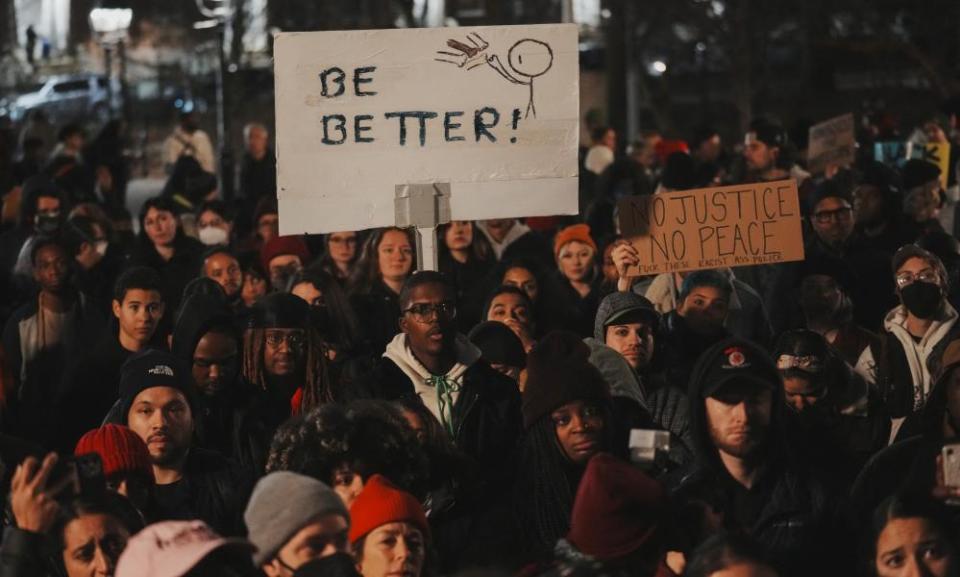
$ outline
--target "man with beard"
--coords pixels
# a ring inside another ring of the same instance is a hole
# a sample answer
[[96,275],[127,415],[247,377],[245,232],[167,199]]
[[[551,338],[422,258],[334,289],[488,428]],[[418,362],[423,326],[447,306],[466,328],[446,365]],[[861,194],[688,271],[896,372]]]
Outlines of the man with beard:
[[698,360],[689,384],[688,395],[696,458],[692,465],[668,475],[666,482],[681,510],[679,514],[688,537],[694,546],[719,529],[745,533],[757,541],[785,575],[810,575],[822,567],[841,568],[854,552],[836,550],[843,541],[835,538],[841,529],[835,517],[838,511],[823,483],[805,467],[805,462],[795,459],[784,434],[784,395],[780,377],[772,360],[759,347],[747,341],[731,337],[712,346]]
[[933,254],[915,245],[906,245],[895,254],[892,263],[900,304],[886,315],[880,343],[865,350],[858,361],[857,370],[876,386],[893,418],[903,417],[921,410],[929,397],[933,383],[933,375],[937,374],[943,353],[949,343],[960,336],[960,330],[957,326],[958,313],[947,300],[947,273],[941,261]]
[[228,303],[235,307],[239,305],[241,289],[243,285],[243,273],[238,259],[227,246],[217,246],[208,250],[203,257],[203,276],[215,281],[222,287],[227,298]]
[[120,399],[111,419],[130,428],[147,444],[156,481],[155,498],[157,520],[184,520],[201,519],[225,535],[237,535],[243,532],[242,510],[252,488],[252,478],[218,454],[193,446],[196,406],[187,372],[171,353],[149,349],[131,357],[123,367],[120,385]]
[[805,260],[778,265],[764,299],[769,305],[770,318],[775,334],[802,326],[802,315],[798,305],[800,281],[812,271],[832,270],[841,275],[837,279],[845,288],[853,304],[853,318],[860,325],[872,330],[878,327],[878,322],[893,304],[894,288],[888,272],[889,257],[882,252],[863,245],[853,236],[854,228],[853,200],[851,194],[853,184],[849,174],[840,174],[822,183],[808,195],[806,205],[811,234],[805,240]]
[[251,388],[240,376],[240,336],[230,312],[220,299],[206,294],[198,293],[187,297],[181,306],[172,336],[171,350],[183,365],[190,367],[196,402],[197,443],[200,447],[218,452],[251,472],[263,471],[272,432],[258,417]]

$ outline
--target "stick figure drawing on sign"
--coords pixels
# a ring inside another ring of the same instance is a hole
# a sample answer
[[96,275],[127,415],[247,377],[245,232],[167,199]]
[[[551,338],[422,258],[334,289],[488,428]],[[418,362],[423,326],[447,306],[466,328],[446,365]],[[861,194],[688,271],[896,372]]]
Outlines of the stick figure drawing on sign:
[[548,43],[533,39],[522,39],[513,44],[507,55],[508,67],[503,65],[498,55],[487,55],[489,44],[478,33],[472,32],[466,36],[467,44],[451,38],[447,42],[448,50],[437,51],[436,61],[453,64],[461,68],[472,70],[485,64],[489,66],[509,82],[528,86],[529,98],[524,118],[536,115],[534,92],[534,79],[545,74],[553,65],[553,51]]

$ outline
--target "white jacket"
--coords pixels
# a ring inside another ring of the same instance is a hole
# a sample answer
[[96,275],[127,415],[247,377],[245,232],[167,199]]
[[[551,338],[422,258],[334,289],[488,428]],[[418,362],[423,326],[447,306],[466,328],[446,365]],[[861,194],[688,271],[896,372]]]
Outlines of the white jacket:
[[[884,321],[885,330],[895,336],[902,346],[911,373],[914,389],[914,408],[919,409],[926,401],[933,384],[933,377],[930,373],[928,362],[930,356],[942,339],[946,337],[960,316],[949,303],[945,303],[943,308],[920,341],[916,342],[906,327],[907,315],[906,309],[902,304],[888,313]],[[866,347],[858,360],[855,370],[872,384],[877,382],[877,364],[870,347]]]
[[[418,396],[439,422],[444,423],[445,419],[441,413],[440,404],[436,387],[427,382],[441,376],[433,375],[414,355],[408,344],[405,333],[400,333],[388,344],[383,356],[393,361],[398,367],[411,381]],[[462,335],[456,334],[456,347],[457,361],[451,369],[442,377],[456,385],[452,392],[453,405],[459,397],[459,390],[463,385],[463,379],[467,370],[481,358],[481,351]]]
[[209,173],[216,173],[215,158],[211,140],[205,132],[199,129],[195,130],[191,135],[178,126],[174,131],[165,141],[163,145],[163,158],[166,169],[170,171],[181,155],[193,156],[204,170]]

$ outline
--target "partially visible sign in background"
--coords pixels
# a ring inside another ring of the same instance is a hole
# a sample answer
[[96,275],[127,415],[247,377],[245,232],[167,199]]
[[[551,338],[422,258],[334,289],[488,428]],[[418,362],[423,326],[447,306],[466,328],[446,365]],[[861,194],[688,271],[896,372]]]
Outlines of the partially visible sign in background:
[[395,225],[395,189],[396,185],[450,183],[450,218],[465,220],[578,213],[579,63],[577,26],[573,24],[461,28],[284,33],[275,36],[276,118],[280,222],[281,234],[314,233],[365,229]]
[[808,158],[808,169],[815,174],[823,173],[828,165],[843,167],[851,166],[854,162],[856,153],[856,144],[854,120],[853,114],[846,114],[812,126],[809,131]]
[[940,170],[940,178],[941,186],[946,190],[949,173],[950,143],[936,143],[918,144],[913,142],[886,141],[874,143],[874,159],[885,164],[902,168],[908,159],[921,159],[936,165]]
[[631,276],[638,276],[712,268],[766,264],[802,260],[804,256],[800,209],[796,180],[731,186],[627,197],[618,202],[620,231],[639,251],[641,265],[630,272]]

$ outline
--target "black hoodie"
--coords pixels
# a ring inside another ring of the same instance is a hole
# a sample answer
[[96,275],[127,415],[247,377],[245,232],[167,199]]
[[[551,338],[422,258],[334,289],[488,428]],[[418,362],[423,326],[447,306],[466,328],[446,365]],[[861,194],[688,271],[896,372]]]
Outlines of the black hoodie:
[[[782,575],[807,575],[827,570],[826,574],[845,574],[856,553],[855,548],[839,551],[843,525],[837,502],[810,467],[794,458],[785,433],[785,405],[783,389],[773,362],[762,349],[748,341],[731,337],[706,350],[694,366],[688,389],[689,410],[695,457],[693,464],[670,475],[665,481],[679,507],[681,523],[687,523],[688,546],[695,546],[707,536],[704,532],[703,506],[707,505],[720,514],[723,526],[729,530],[746,532],[765,549]],[[730,347],[738,347],[745,352],[749,363],[756,364],[775,381],[772,390],[772,409],[766,445],[767,463],[754,486],[749,490],[734,480],[727,471],[712,440],[706,415],[704,391],[710,383],[708,378],[719,363],[724,363]]]
[[186,298],[178,312],[171,342],[172,353],[186,366],[192,366],[194,354],[198,343],[212,328],[219,327],[229,331],[237,341],[237,353],[235,371],[231,379],[218,394],[209,395],[195,389],[197,405],[195,420],[197,445],[203,448],[216,451],[233,460],[242,467],[257,474],[263,471],[271,437],[273,432],[253,411],[254,397],[251,387],[244,380],[239,369],[242,343],[229,309],[223,301],[214,296],[198,293]]

